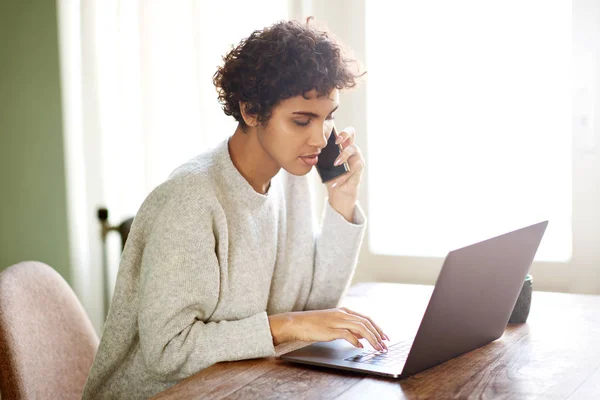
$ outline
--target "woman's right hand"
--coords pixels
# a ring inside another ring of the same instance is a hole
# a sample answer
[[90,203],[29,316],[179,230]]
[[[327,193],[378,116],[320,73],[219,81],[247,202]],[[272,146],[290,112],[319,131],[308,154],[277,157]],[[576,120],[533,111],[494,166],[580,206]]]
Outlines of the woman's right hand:
[[310,342],[327,342],[339,339],[343,339],[360,348],[364,347],[358,340],[365,337],[375,349],[381,351],[387,351],[387,347],[383,340],[389,340],[382,330],[368,317],[344,307],[333,309],[284,313],[268,316],[275,345],[286,341],[295,340]]

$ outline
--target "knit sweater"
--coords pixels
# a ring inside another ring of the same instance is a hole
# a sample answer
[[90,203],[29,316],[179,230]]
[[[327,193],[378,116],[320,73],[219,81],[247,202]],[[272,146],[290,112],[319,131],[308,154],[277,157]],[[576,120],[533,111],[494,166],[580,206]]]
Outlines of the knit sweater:
[[193,158],[178,168],[147,196],[136,215],[121,258],[114,294],[96,356],[85,386],[83,399],[147,398],[167,389],[183,379],[218,362],[275,356],[274,345],[267,316],[285,312],[335,308],[351,283],[367,221],[359,205],[355,206],[353,223],[349,222],[326,201],[320,231],[313,230],[310,188],[307,176],[294,176],[282,169],[273,179],[266,194],[257,193],[234,165],[229,154],[228,138],[215,147]]

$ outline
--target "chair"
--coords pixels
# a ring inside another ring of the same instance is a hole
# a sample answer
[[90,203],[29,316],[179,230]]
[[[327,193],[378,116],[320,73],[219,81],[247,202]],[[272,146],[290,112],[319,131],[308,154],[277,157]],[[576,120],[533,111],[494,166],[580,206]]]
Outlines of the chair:
[[134,217],[131,217],[124,220],[117,226],[112,226],[108,223],[109,213],[107,208],[102,207],[97,209],[97,216],[100,222],[101,226],[101,238],[103,242],[103,245],[105,245],[107,236],[110,231],[118,231],[120,235],[121,239],[121,248],[123,251],[134,219]]
[[128,218],[122,221],[119,225],[111,226],[108,221],[109,215],[108,209],[102,207],[97,209],[97,216],[101,226],[102,254],[103,284],[104,314],[105,320],[107,316],[110,304],[109,271],[107,257],[107,246],[106,242],[108,234],[112,231],[118,231],[121,238],[121,251],[123,251],[130,232],[134,217]]
[[0,391],[2,399],[80,399],[97,350],[99,341],[95,331],[84,309],[73,291],[60,274],[44,263],[33,261],[27,261],[13,265],[0,273]]

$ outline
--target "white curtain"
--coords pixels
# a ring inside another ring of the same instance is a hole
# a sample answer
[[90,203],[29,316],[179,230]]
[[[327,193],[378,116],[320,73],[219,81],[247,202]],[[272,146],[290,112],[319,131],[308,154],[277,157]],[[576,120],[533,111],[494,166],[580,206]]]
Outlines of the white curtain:
[[[302,4],[278,0],[265,0],[259,4],[242,0],[223,2],[184,0],[179,1],[123,0],[58,0],[66,164],[73,286],[99,334],[104,320],[102,289],[102,250],[99,223],[96,216],[97,208],[105,205],[109,211],[109,221],[114,225],[135,214],[145,197],[180,164],[213,146],[234,132],[237,122],[221,110],[212,78],[224,55],[244,37],[279,20],[294,18],[290,13],[303,12]],[[109,235],[108,246],[109,285],[112,294],[120,256],[120,241],[117,234]]]

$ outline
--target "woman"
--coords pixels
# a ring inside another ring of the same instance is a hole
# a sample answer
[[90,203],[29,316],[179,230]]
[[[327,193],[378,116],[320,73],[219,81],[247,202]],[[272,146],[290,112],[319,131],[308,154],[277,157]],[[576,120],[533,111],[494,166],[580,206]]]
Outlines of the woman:
[[325,147],[333,126],[333,114],[339,105],[339,90],[357,85],[340,47],[326,33],[290,20],[253,33],[224,58],[224,63],[213,78],[225,113],[240,122],[234,134],[217,146],[180,166],[146,198],[136,216],[121,261],[115,291],[99,348],[86,385],[84,398],[148,398],[216,362],[274,356],[274,346],[287,340],[326,341],[342,338],[361,348],[360,338],[365,338],[374,348],[385,351],[387,337],[371,319],[346,308],[336,308],[353,275],[366,221],[357,199],[364,161],[350,127],[339,133],[337,140],[345,148],[338,159],[349,162],[350,171],[327,184],[328,195],[320,232],[313,232],[311,200],[307,175],[315,163],[315,156]]

